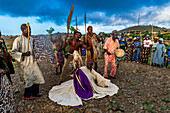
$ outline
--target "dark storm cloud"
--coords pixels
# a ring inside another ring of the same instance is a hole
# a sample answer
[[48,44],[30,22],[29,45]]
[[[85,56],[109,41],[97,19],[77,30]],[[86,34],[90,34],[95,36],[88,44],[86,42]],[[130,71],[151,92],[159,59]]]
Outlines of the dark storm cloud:
[[169,0],[0,0],[0,15],[9,15],[13,17],[20,17],[37,16],[41,18],[37,20],[37,21],[41,23],[46,21],[50,21],[54,22],[58,25],[61,25],[65,23],[67,19],[67,17],[70,11],[71,6],[74,4],[75,8],[73,17],[73,21],[75,20],[75,16],[78,16],[78,24],[82,24],[84,20],[83,15],[84,17],[84,12],[87,12],[87,20],[92,22],[93,23],[102,23],[105,25],[114,25],[114,20],[112,16],[113,15],[117,15],[114,18],[129,20],[129,22],[137,21],[136,20],[136,16],[132,17],[132,16],[128,14],[133,10],[138,9],[141,7],[146,6],[146,7],[153,6],[158,6],[168,2]]

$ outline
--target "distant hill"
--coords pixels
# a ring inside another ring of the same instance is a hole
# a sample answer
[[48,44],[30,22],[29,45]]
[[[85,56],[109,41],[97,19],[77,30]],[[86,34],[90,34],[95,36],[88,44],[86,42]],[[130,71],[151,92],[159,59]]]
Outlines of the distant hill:
[[[143,32],[146,31],[151,32],[152,30],[152,26],[150,25],[143,26],[139,25],[140,26],[134,26],[123,29],[117,32],[121,33],[133,31],[139,31]],[[157,26],[153,26],[153,32],[160,32],[158,31],[163,32],[170,32],[170,29],[162,28]]]

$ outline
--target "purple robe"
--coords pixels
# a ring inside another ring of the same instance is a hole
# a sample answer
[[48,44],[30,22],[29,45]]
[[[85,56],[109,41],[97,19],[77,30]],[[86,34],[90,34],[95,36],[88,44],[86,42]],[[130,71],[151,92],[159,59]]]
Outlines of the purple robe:
[[[87,99],[93,96],[93,89],[87,77],[81,69],[78,69],[78,71],[76,68],[73,73],[74,77],[73,75],[73,80],[75,91],[78,96],[83,99]],[[79,79],[81,83],[81,86],[79,83],[77,79],[78,76]],[[76,76],[76,69],[77,70],[77,77]]]

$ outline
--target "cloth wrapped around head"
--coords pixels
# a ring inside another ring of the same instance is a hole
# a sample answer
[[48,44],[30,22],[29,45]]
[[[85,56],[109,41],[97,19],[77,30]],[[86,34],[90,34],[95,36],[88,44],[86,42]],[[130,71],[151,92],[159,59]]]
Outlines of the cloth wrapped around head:
[[140,37],[138,35],[137,38],[138,39],[140,40]]
[[86,62],[87,65],[87,62],[91,61],[92,62],[94,61],[92,59],[88,59]]
[[163,44],[163,39],[164,38],[160,38],[159,40],[162,41]]

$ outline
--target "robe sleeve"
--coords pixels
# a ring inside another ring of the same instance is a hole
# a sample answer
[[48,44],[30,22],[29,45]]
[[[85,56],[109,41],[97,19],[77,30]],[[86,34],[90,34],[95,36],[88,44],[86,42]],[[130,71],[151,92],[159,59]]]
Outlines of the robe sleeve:
[[16,38],[13,43],[13,45],[11,53],[12,57],[19,62],[21,62],[22,58],[22,52],[20,52],[20,46],[18,38]]
[[97,85],[101,86],[102,87],[109,87],[110,84],[110,80],[106,79],[101,75],[94,70],[92,70],[92,74],[94,75],[94,79],[97,80]]

